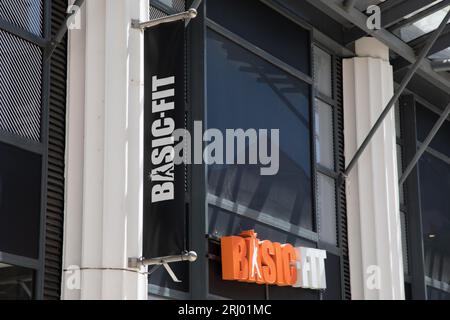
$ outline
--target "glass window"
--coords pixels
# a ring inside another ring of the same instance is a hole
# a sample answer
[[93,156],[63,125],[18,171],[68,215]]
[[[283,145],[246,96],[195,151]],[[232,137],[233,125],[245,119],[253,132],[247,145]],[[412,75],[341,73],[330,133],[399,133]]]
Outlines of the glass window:
[[407,238],[408,240],[407,226],[406,213],[402,211],[400,211],[401,232],[402,234],[402,246],[403,260],[404,272],[405,274],[409,274],[409,264],[408,253],[408,249]]
[[332,56],[320,48],[316,46],[314,49],[314,72],[315,84],[318,91],[323,94],[331,98],[333,94],[332,83]]
[[[317,244],[297,237],[293,235],[262,224],[254,220],[222,209],[210,204],[208,211],[209,233],[219,238],[220,237],[230,235],[237,235],[242,231],[254,229],[257,234],[259,239],[269,239],[274,242],[285,243],[289,243],[295,246],[299,246],[315,248]],[[266,299],[265,286],[251,283],[241,283],[233,281],[225,281],[221,279],[221,266],[219,261],[209,260],[209,279],[210,293],[220,296],[235,299]],[[269,299],[285,299],[289,296],[296,299],[318,299],[318,291],[296,288],[269,286]],[[209,244],[209,253],[220,257],[220,244]]]
[[0,18],[28,31],[40,36],[42,35],[43,9],[43,0],[0,0]]
[[341,272],[340,257],[333,254],[327,252],[327,258],[325,261],[325,265],[326,279],[327,289],[323,293],[323,300],[341,300]]
[[42,82],[42,50],[36,45],[22,39],[7,32],[0,30],[0,125],[0,129],[35,141],[40,141],[41,128]]
[[333,118],[333,108],[329,105],[325,103],[318,99],[316,99],[316,106],[315,127],[316,135],[316,161],[323,166],[331,170],[334,170],[334,159]]
[[[255,210],[275,216],[292,224],[313,230],[313,218],[311,206],[310,102],[310,87],[305,83],[289,75],[276,67],[216,33],[209,30],[207,34],[207,75],[208,79],[207,90],[207,120],[209,128],[217,128],[225,135],[225,129],[240,128],[244,130],[251,129],[279,129],[279,171],[275,176],[261,176],[259,165],[228,165],[216,164],[208,166],[208,176],[209,192]],[[250,147],[247,139],[246,148]]]
[[[424,141],[439,118],[437,114],[427,108],[417,104],[416,112],[417,124],[417,136],[418,140],[422,142]],[[444,154],[448,157],[450,157],[450,145],[449,141],[450,137],[450,122],[446,121],[440,129],[432,141],[430,147]]]
[[41,156],[6,144],[0,143],[0,247],[0,251],[32,258],[38,258],[39,241],[41,182]]
[[335,180],[324,175],[318,172],[317,179],[317,208],[319,219],[319,236],[321,241],[334,245],[337,245],[337,237],[336,206],[336,195]]
[[162,4],[162,5],[175,10],[177,12],[181,12],[185,10],[185,0],[150,0],[150,4],[153,5]]
[[450,164],[426,152],[421,158],[419,167],[421,188],[421,199],[423,226],[423,236],[425,256],[425,265],[426,275],[434,280],[449,284],[450,282],[450,213]]
[[234,1],[231,6],[229,0],[207,0],[207,16],[217,23],[279,59],[287,63],[306,74],[310,76],[310,46],[309,31],[301,27],[289,19],[278,13],[258,0]]
[[30,269],[19,267],[13,266],[6,264],[0,263],[0,300],[30,300],[33,298],[34,284],[34,271]]

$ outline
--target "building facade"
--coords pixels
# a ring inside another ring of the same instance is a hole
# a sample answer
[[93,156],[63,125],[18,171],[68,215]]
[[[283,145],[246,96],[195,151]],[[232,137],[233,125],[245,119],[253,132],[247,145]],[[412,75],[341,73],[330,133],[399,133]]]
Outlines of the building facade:
[[[258,299],[263,300],[450,299],[449,207],[450,177],[450,120],[448,113],[450,78],[444,63],[449,57],[448,25],[438,37],[410,81],[405,81],[412,66],[450,9],[449,1],[378,1],[202,0],[89,0],[76,2],[70,22],[65,20],[70,3],[52,0],[24,0],[20,2],[2,0],[0,10],[0,299]],[[198,163],[184,166],[184,198],[178,219],[160,229],[153,246],[164,247],[174,229],[181,230],[179,248],[197,253],[196,262],[183,261],[168,264],[181,282],[176,282],[165,267],[130,266],[129,258],[143,258],[148,228],[146,218],[150,213],[144,204],[145,126],[145,101],[150,84],[146,82],[146,52],[144,31],[134,28],[132,21],[148,21],[183,12],[195,5],[198,13],[184,29],[184,127],[191,133],[201,121],[201,129],[224,133],[229,129],[279,129],[277,174],[259,175],[261,166],[252,164]],[[261,267],[268,277],[233,281],[224,276],[227,260],[223,239],[233,236],[248,239],[252,229],[266,246],[299,248],[297,278],[303,281],[300,287],[274,284],[278,279],[269,281],[270,261],[292,271],[294,263],[284,265],[284,252],[267,251],[271,259],[248,256],[250,269]],[[302,272],[308,262],[311,278],[317,264],[299,258],[308,251],[325,253],[321,285],[305,284]],[[347,170],[355,154],[397,92],[402,92],[351,169]],[[425,151],[407,177],[404,173],[422,145]],[[52,47],[59,32],[70,23],[69,29],[53,52]],[[427,137],[441,116],[445,116],[430,144]],[[371,29],[369,21],[380,12],[381,25]]]

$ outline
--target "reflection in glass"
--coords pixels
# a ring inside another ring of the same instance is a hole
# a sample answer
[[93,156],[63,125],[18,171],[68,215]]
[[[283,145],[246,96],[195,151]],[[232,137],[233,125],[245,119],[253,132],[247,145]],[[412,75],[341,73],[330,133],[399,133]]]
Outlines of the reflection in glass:
[[425,17],[411,24],[401,28],[396,32],[399,37],[405,42],[409,42],[433,31],[438,28],[440,24],[449,10],[450,10],[450,6],[447,7]]
[[8,265],[9,264],[0,263],[0,300],[31,300],[33,296],[34,285],[33,278],[34,271],[30,269]]
[[333,117],[333,110],[331,106],[325,103],[318,99],[316,99],[316,115],[315,119],[316,151],[316,162],[331,170],[334,170],[334,160]]
[[[223,133],[228,129],[279,129],[279,172],[272,176],[260,176],[260,165],[228,165],[216,164],[208,166],[208,176],[209,192],[220,197],[236,202],[252,209],[273,215],[290,223],[312,229],[313,223],[311,208],[311,165],[310,142],[310,87],[305,83],[293,77],[209,29],[207,36],[207,76],[208,80],[207,91],[207,124],[209,128],[217,128]],[[246,150],[250,147],[246,139]]]

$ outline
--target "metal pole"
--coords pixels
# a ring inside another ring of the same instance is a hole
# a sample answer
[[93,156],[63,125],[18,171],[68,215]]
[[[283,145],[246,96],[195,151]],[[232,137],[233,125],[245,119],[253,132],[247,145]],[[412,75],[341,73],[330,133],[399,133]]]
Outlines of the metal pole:
[[129,262],[128,264],[130,268],[138,268],[141,266],[162,265],[170,263],[179,262],[185,261],[192,262],[196,261],[197,257],[197,253],[193,251],[185,252],[179,255],[166,256],[162,257],[152,258],[147,259],[141,258],[129,258]]
[[190,8],[190,9],[184,12],[179,13],[159,18],[144,22],[140,22],[136,20],[132,20],[131,24],[132,28],[137,29],[143,30],[147,28],[153,27],[163,23],[167,23],[182,20],[191,19],[196,17],[197,15],[197,10],[193,8]]
[[[55,36],[51,41],[48,48],[47,49],[44,60],[47,61],[52,55],[57,46],[60,44],[66,33],[68,29],[68,22],[70,18],[78,12],[77,10],[72,10],[72,11],[68,13],[68,14],[62,23],[58,31]],[[72,7],[75,8],[81,8],[84,3],[84,0],[76,0],[73,5]]]
[[[194,0],[194,1],[191,6],[191,9],[194,9],[198,11],[198,9],[202,1],[203,0]],[[190,17],[185,20],[185,27],[187,27],[190,22],[192,18],[191,19]]]
[[450,103],[449,103],[437,122],[434,126],[431,131],[427,137],[421,145],[419,149],[405,170],[401,177],[399,181],[400,187],[404,183],[418,162],[421,157],[428,147],[438,132],[441,127],[447,119],[450,114]]
[[347,168],[343,174],[345,178],[347,177],[357,162],[386,117],[389,113],[391,109],[397,101],[421,64],[428,54],[430,50],[445,28],[450,18],[450,10],[444,18],[441,23],[439,27],[433,33],[426,46],[422,50],[419,56],[414,64],[410,68],[407,74],[402,81],[400,85],[398,90],[389,102],[363,142],[357,151],[347,167]]

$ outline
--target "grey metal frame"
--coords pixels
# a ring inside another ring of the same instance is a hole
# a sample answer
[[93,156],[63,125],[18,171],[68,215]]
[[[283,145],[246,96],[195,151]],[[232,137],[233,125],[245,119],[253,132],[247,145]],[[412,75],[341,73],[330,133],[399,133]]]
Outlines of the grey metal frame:
[[[45,221],[46,209],[47,187],[47,169],[48,147],[48,116],[50,85],[50,62],[43,59],[42,64],[43,71],[42,76],[41,127],[41,138],[40,142],[35,142],[7,132],[0,131],[0,141],[22,149],[28,151],[41,155],[42,166],[41,169],[41,196],[39,244],[39,255],[38,259],[33,259],[26,257],[0,252],[0,262],[28,268],[35,270],[35,275],[34,280],[35,284],[34,289],[34,299],[43,299],[44,270],[45,266]],[[51,0],[44,0],[43,21],[43,37],[37,36],[28,31],[13,25],[5,20],[0,20],[0,29],[10,33],[41,48],[43,52],[43,57],[45,56],[45,51],[50,42],[51,32]]]
[[[315,90],[313,77],[305,74],[269,54],[209,19],[201,11],[206,10],[204,1],[195,22],[191,24],[190,34],[191,38],[190,59],[191,66],[195,66],[195,70],[191,70],[189,77],[191,79],[190,90],[191,120],[202,120],[206,127],[207,111],[206,104],[205,43],[206,39],[205,34],[207,28],[219,33],[235,43],[293,76],[309,84],[311,89],[310,95],[311,99],[310,115],[311,119],[311,132],[314,132],[314,101],[316,97],[335,107],[337,103],[336,98],[325,97]],[[208,194],[206,190],[207,182],[206,165],[192,165],[191,172],[190,190],[197,191],[191,194],[191,205],[190,242],[191,248],[195,247],[200,257],[207,255],[207,241],[205,237],[207,233],[207,205],[213,205],[236,214],[242,214],[238,207],[229,205],[228,202],[213,195]],[[327,250],[341,258],[341,286],[343,295],[342,251],[340,247],[334,247],[320,242],[317,230],[318,220],[316,205],[316,178],[318,171],[337,180],[339,174],[326,168],[316,165],[314,139],[311,140],[311,167],[313,172],[312,203],[316,232],[298,227],[293,228],[298,231],[292,234],[293,226],[287,223],[275,220],[270,217],[262,218],[255,218],[255,221],[274,227],[297,237],[315,242],[317,246]],[[205,264],[200,260],[190,266],[190,283],[191,297],[195,299],[203,299],[214,296],[209,293],[208,284],[208,260]],[[309,31],[311,42],[310,48],[311,62],[311,73],[314,74],[313,53],[313,47],[320,44],[314,40],[314,35],[318,33],[308,24],[276,3],[264,0],[260,0],[264,3]],[[332,53],[333,61],[333,91],[336,91],[335,62],[336,56]],[[334,141],[337,141],[336,130],[337,114],[333,111]],[[339,204],[337,203],[336,213],[337,217],[337,223],[340,223]],[[338,245],[341,246],[341,231],[338,229]],[[339,201],[337,191],[338,185],[336,182],[336,201]],[[319,42],[323,42],[324,38],[322,35]],[[339,157],[335,151],[336,162]],[[248,208],[242,208],[244,210],[248,213]]]
[[[349,163],[344,173],[344,177],[348,176],[351,171],[369,144],[371,140],[394,105],[398,100],[406,87],[409,83],[416,72],[419,68],[421,64],[427,56],[430,50],[443,31],[447,24],[450,18],[450,13],[449,11],[442,21],[440,25],[433,33],[431,37],[427,39],[427,43],[421,52],[417,59],[409,69],[407,73],[403,79],[399,87],[392,98],[390,100],[362,143]],[[403,179],[406,177],[402,177]]]

